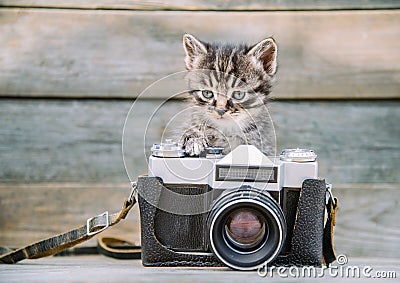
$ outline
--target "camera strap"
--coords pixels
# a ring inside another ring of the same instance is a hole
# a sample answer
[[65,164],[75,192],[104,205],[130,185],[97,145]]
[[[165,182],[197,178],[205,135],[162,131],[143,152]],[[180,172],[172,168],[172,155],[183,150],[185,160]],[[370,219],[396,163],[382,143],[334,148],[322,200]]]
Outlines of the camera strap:
[[338,207],[338,199],[333,196],[332,190],[332,186],[329,184],[327,184],[327,200],[326,204],[327,218],[324,229],[323,234],[323,258],[326,265],[328,266],[336,260],[336,254],[334,248],[334,227],[336,224],[336,214]]
[[[118,213],[111,214],[107,211],[94,217],[87,219],[86,224],[82,226],[67,232],[32,244],[7,253],[0,256],[0,263],[13,264],[25,259],[35,259],[50,256],[88,240],[107,229],[107,228],[115,225],[125,218],[136,202],[136,183],[133,181],[131,193],[124,203],[122,208]],[[114,245],[127,243],[123,241],[108,238],[104,238],[99,244],[100,250],[102,249],[111,256],[117,253],[122,257],[130,255],[132,259],[132,251],[127,252],[119,248],[113,248]],[[135,247],[137,251],[133,251],[134,254],[140,254],[139,247]]]

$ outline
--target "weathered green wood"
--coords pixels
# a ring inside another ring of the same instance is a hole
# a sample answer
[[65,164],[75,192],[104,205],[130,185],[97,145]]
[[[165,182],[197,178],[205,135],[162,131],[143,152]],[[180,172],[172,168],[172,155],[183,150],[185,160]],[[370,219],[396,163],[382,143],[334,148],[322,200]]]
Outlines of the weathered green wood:
[[[131,101],[97,100],[58,100],[2,99],[0,106],[0,181],[5,182],[127,182],[128,178],[123,165],[121,149],[122,132],[126,116],[131,105]],[[284,148],[303,147],[314,149],[318,153],[320,171],[320,175],[335,183],[381,183],[400,182],[400,175],[398,171],[400,167],[400,129],[397,124],[400,119],[400,101],[349,101],[347,102],[274,102],[271,106],[272,117],[275,124],[278,143],[278,151]],[[137,120],[133,123],[134,131],[130,131],[129,141],[134,141],[132,148],[128,153],[128,161],[134,164],[131,175],[135,176],[147,172],[142,133],[147,124],[143,117],[147,116],[161,105],[162,100],[147,100],[136,102]],[[170,115],[183,107],[182,102],[172,101],[163,106],[161,111],[153,118],[153,123],[146,136],[146,143],[148,147],[159,140]]]
[[[274,92],[276,98],[344,99],[353,98],[400,98],[400,88],[400,47],[399,10],[371,11],[279,12],[178,12],[104,11],[37,9],[0,9],[0,45],[2,49],[0,55],[0,96],[19,97],[135,97],[150,84],[167,75],[184,69],[181,39],[185,32],[193,33],[205,41],[221,41],[254,43],[265,37],[274,35],[280,48],[278,82]],[[154,93],[154,97],[165,97],[172,89],[166,89],[162,92]]]
[[278,0],[266,0],[258,1],[254,0],[246,1],[242,0],[234,1],[217,0],[213,1],[209,0],[200,0],[202,1],[188,0],[159,1],[127,0],[69,0],[65,1],[37,0],[0,0],[0,6],[17,7],[43,7],[66,8],[103,9],[122,9],[145,10],[321,10],[344,9],[385,9],[400,8],[399,2],[394,0],[367,0],[357,1],[347,0],[333,1],[335,0],[325,1],[307,0],[303,1],[289,0],[282,1]]
[[400,103],[396,101],[372,102],[350,102],[346,103],[336,102],[304,102],[300,103],[292,102],[275,104],[271,107],[277,133],[279,148],[301,147],[312,148],[318,153],[320,175],[331,181],[340,183],[355,182],[359,183],[368,182],[378,183],[383,182],[399,182],[400,178],[399,170],[400,166],[400,129],[397,121],[400,121]]

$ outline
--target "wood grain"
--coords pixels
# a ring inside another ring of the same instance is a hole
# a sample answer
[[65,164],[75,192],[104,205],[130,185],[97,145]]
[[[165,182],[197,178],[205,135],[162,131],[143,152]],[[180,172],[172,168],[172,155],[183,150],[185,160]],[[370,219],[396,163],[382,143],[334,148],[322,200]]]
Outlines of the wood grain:
[[[127,182],[128,178],[122,158],[122,133],[127,113],[132,105],[131,101],[95,100],[58,100],[2,99],[0,106],[0,181],[5,182]],[[398,125],[400,118],[400,101],[374,101],[364,102],[350,101],[348,102],[274,102],[270,107],[276,131],[278,152],[284,148],[302,147],[314,149],[318,155],[320,175],[335,183],[400,183],[400,175],[397,170],[400,166],[400,131]],[[148,171],[143,147],[149,148],[155,142],[159,142],[165,126],[173,115],[186,106],[180,101],[171,101],[165,104],[155,113],[147,133],[145,130],[148,122],[146,118],[162,104],[161,100],[140,100],[135,103],[135,114],[128,123],[126,161],[130,166],[130,174],[133,178]],[[146,143],[142,138],[145,131]]]
[[[181,267],[177,268],[165,267],[152,268],[143,267],[140,260],[115,260],[101,256],[80,256],[78,257],[57,257],[26,261],[15,265],[1,265],[0,279],[4,278],[6,282],[35,282],[48,283],[69,281],[70,282],[85,282],[90,283],[95,282],[114,283],[126,282],[128,277],[133,282],[164,282],[185,283],[189,281],[193,283],[242,282],[262,283],[266,281],[284,283],[291,279],[298,281],[300,276],[295,276],[297,271],[301,274],[301,269],[294,270],[289,274],[289,268],[283,271],[275,269],[273,273],[261,278],[256,271],[242,272],[227,268],[195,267]],[[363,280],[374,282],[390,281],[395,282],[400,274],[400,259],[368,258],[350,258],[350,263],[342,269],[345,275],[335,275],[341,267],[335,263],[335,269],[319,268],[315,270],[316,274],[301,276],[302,281],[314,281],[317,276],[325,282],[359,282]],[[360,267],[360,277],[345,273],[354,266]],[[374,279],[369,279],[376,274],[383,271],[393,271],[392,278],[385,272],[386,277],[379,276]],[[363,267],[371,267],[370,277],[362,275]]]
[[[129,182],[125,184],[73,183],[11,184],[0,183],[0,204],[2,208],[0,219],[0,246],[18,247],[68,230],[84,224],[87,218],[100,214],[105,210],[112,212],[119,211],[124,199],[129,193]],[[383,184],[376,186],[365,184],[343,184],[339,187],[334,185],[334,193],[340,200],[335,237],[335,246],[338,254],[344,254],[350,258],[380,258],[385,259],[400,258],[398,252],[400,245],[398,240],[400,236],[400,225],[397,219],[400,197],[400,184]],[[138,243],[140,239],[139,232],[139,216],[137,208],[132,211],[127,219],[103,234],[121,238]],[[82,246],[94,246],[96,241],[87,242]]]
[[[82,184],[60,183],[46,183],[34,185],[24,184],[16,184],[0,185],[0,202],[2,209],[0,217],[0,246],[18,247],[62,233],[84,225],[87,219],[102,213],[107,210],[111,213],[119,212],[122,207],[124,199],[128,197],[130,190],[128,181],[124,184],[108,184],[104,183]],[[136,243],[140,243],[140,230],[138,212],[138,207],[132,209],[128,218],[105,232],[103,236],[119,237]],[[96,237],[83,244],[87,246],[96,246]]]
[[282,1],[278,0],[264,0],[260,1],[252,0],[229,1],[221,0],[200,0],[202,1],[188,0],[158,1],[128,0],[73,0],[61,1],[39,0],[0,0],[0,6],[17,7],[42,7],[65,8],[98,9],[121,9],[144,10],[273,10],[321,10],[344,9],[391,9],[400,7],[398,1],[392,0],[369,0],[355,1],[347,0],[333,1],[335,0],[323,1],[307,0],[303,1],[289,0]]
[[[174,12],[58,10],[50,9],[4,9],[0,10],[0,44],[2,48],[0,55],[0,95],[8,97],[81,97],[106,98],[129,98],[138,96],[151,83],[167,75],[184,69],[181,39],[185,32],[193,33],[205,41],[221,41],[254,43],[273,34],[280,46],[278,82],[273,93],[277,99],[321,99],[400,98],[400,79],[400,30],[396,24],[400,19],[400,10],[370,11],[279,12]],[[154,93],[152,97],[166,97],[174,89],[165,89]]]
[[337,227],[335,237],[335,244],[337,251],[350,257],[370,257],[393,258],[400,258],[398,251],[400,248],[400,244],[398,240],[400,237],[400,224],[398,220],[398,214],[400,199],[400,184],[393,184],[393,188],[383,189],[380,188],[368,190],[357,188],[357,184],[350,189],[340,189],[335,192],[339,199],[339,205],[340,207],[337,220]]
[[[299,277],[304,281],[343,282],[343,281],[355,283],[362,281],[381,282],[397,282],[400,272],[400,260],[392,259],[350,258],[351,262],[342,269],[345,275],[334,275],[341,267],[336,263],[334,268],[330,269],[324,268],[316,268],[316,275],[308,275],[306,268],[304,276],[296,276],[295,269],[289,275],[289,268],[278,272],[277,268],[265,277],[260,277],[256,271],[236,271],[223,267],[216,268],[208,267],[179,267],[175,268],[167,267],[160,267],[154,268],[141,266],[141,260],[115,260],[101,256],[80,256],[78,257],[57,257],[26,261],[18,264],[0,266],[0,279],[4,277],[6,282],[39,282],[43,283],[64,282],[75,282],[90,283],[94,282],[115,283],[130,281],[141,282],[186,283],[186,282],[199,283],[231,282],[252,283],[262,283],[267,281],[273,283],[289,281],[299,281]],[[360,270],[360,278],[352,274],[346,275],[353,266],[358,266]],[[370,274],[362,275],[363,267],[371,268]],[[393,271],[392,278],[382,271]],[[381,271],[381,277],[370,279]],[[382,280],[382,274],[386,275],[386,280]],[[297,272],[303,272],[299,268]]]

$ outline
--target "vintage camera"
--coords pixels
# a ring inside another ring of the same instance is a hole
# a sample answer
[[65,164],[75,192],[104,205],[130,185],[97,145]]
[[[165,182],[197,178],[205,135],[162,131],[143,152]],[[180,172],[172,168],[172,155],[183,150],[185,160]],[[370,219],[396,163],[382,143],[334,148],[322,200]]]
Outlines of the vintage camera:
[[318,167],[315,154],[312,150],[296,149],[283,150],[279,157],[267,157],[253,145],[241,145],[223,157],[221,147],[207,148],[205,156],[187,157],[179,145],[171,141],[167,142],[153,145],[148,165],[148,175],[139,177],[137,185],[138,190],[141,220],[142,260],[144,266],[226,266],[240,270],[252,270],[268,264],[281,265],[310,265],[319,266],[323,263],[322,250],[326,195],[326,185],[324,180],[318,179]]

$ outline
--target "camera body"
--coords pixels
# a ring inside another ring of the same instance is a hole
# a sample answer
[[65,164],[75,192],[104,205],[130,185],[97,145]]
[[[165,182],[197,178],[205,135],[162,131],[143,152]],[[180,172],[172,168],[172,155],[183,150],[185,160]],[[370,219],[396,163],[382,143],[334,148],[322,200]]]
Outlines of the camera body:
[[326,184],[324,180],[318,179],[318,165],[314,151],[297,149],[283,151],[279,157],[267,157],[253,145],[240,145],[224,157],[221,147],[208,148],[204,156],[196,157],[187,157],[179,145],[169,141],[158,145],[153,145],[152,154],[149,159],[147,176],[140,176],[137,183],[141,219],[142,261],[145,266],[227,266],[240,270],[252,270],[268,264],[281,265],[309,265],[320,266],[322,262],[322,249],[325,209]]

